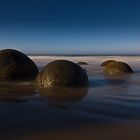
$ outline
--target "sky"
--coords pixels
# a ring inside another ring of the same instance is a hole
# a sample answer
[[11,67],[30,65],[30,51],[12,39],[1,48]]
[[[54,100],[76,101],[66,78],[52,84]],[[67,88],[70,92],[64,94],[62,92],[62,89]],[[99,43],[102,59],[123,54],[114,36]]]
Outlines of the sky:
[[140,54],[140,0],[0,0],[0,49],[9,48],[17,49],[27,53],[66,54],[111,54],[109,53],[118,54],[136,54]]

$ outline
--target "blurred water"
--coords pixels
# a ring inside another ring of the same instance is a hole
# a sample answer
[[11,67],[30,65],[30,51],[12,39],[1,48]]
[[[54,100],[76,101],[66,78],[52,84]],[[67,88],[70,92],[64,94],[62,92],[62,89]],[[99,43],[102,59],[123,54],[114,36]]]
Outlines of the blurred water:
[[[75,62],[82,61],[89,63],[89,65],[82,66],[87,72],[89,79],[89,88],[73,89],[75,88],[67,89],[55,89],[51,90],[47,89],[43,90],[39,90],[34,86],[32,82],[26,82],[0,83],[0,137],[7,140],[12,139],[18,140],[19,139],[33,139],[27,136],[38,134],[39,132],[39,139],[43,136],[44,140],[49,134],[49,139],[52,139],[52,134],[57,132],[57,136],[59,134],[66,136],[61,133],[67,130],[69,131],[67,132],[76,131],[79,136],[84,137],[85,134],[97,140],[99,135],[93,135],[94,131],[97,134],[101,131],[100,135],[104,134],[105,130],[109,137],[110,135],[109,131],[113,134],[111,138],[107,137],[106,139],[113,139],[117,138],[116,135],[122,135],[122,139],[131,139],[129,135],[131,131],[131,136],[135,135],[137,137],[134,139],[140,138],[140,134],[138,133],[140,130],[140,64],[139,66],[140,57],[120,57],[114,56],[113,58],[103,57],[98,56],[93,58],[83,57],[61,57],[61,59],[65,59],[70,60]],[[135,73],[121,76],[113,77],[109,77],[105,75],[100,65],[103,62],[108,59],[112,59],[124,61],[131,65]],[[32,58],[37,64],[41,68],[49,62],[58,58],[51,57],[47,58],[40,59],[36,58]],[[73,135],[70,133],[65,133],[68,135]],[[114,131],[110,128],[115,127]],[[91,133],[88,135],[89,131]],[[83,130],[85,133],[84,135]]]

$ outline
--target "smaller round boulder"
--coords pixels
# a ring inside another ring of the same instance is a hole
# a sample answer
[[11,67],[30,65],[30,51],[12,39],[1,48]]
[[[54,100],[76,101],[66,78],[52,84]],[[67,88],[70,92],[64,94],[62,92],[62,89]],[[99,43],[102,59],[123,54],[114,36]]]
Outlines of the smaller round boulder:
[[112,62],[105,66],[104,69],[106,74],[113,75],[127,73],[133,73],[133,71],[131,67],[127,64],[123,62],[121,62],[117,61],[119,62],[115,61],[117,62]]
[[104,62],[100,65],[103,67],[104,67],[110,63],[113,62],[117,62],[114,60],[108,60]]
[[52,62],[51,62],[47,65],[44,68],[38,75],[36,80],[38,85],[42,87],[73,87],[77,87],[88,86],[88,77],[84,69],[83,69],[78,65],[70,61],[64,60],[57,60]]
[[81,65],[88,65],[88,63],[84,62],[80,61],[82,62],[79,62],[76,64]]
[[33,61],[31,59],[21,52],[16,50],[10,49],[5,49],[0,51],[0,80],[24,80],[22,79],[34,80],[36,77],[38,73],[39,72],[37,67]]

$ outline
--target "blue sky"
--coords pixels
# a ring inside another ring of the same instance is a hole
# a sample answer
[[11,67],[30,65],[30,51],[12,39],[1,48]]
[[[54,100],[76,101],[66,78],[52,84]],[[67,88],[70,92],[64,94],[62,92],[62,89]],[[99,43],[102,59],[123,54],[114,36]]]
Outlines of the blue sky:
[[93,54],[100,53],[98,54],[109,53],[140,53],[140,11],[139,4],[140,6],[140,1],[136,0],[43,0],[4,0],[0,0],[0,48],[13,48],[18,49],[27,53],[37,53],[60,54]]

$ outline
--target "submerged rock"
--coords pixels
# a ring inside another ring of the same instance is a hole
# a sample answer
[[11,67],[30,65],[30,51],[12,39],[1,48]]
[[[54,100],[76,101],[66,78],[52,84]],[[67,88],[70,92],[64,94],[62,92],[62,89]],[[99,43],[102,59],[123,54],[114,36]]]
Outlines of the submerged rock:
[[88,65],[88,63],[84,62],[79,62],[76,64],[83,65]]
[[57,60],[52,62],[51,62],[47,65],[44,68],[38,75],[36,80],[39,86],[40,85],[42,87],[77,87],[88,86],[88,77],[84,69],[83,69],[78,65],[70,61],[64,60]]
[[113,62],[117,62],[114,60],[108,60],[104,62],[100,65],[103,67],[106,66],[110,63]]
[[116,62],[118,61],[114,62],[111,62],[107,65],[104,67],[104,70],[106,74],[113,75],[127,73],[133,73],[133,71],[131,67],[127,64],[123,62],[118,62],[120,61]]
[[24,54],[21,52],[16,50],[10,49],[5,49],[0,51],[0,80],[15,80],[19,79],[18,80],[27,79],[34,80],[38,73],[39,72],[37,67],[33,61]]

